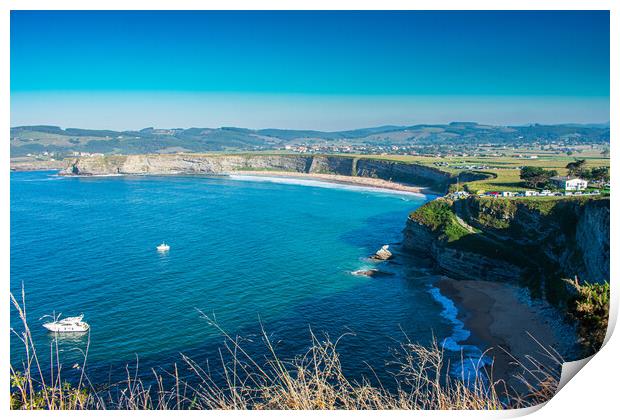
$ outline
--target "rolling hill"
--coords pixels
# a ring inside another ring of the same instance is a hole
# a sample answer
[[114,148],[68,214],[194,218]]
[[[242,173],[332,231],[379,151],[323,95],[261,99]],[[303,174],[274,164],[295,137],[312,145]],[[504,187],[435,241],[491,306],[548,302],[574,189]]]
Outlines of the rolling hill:
[[567,124],[559,125],[499,126],[484,125],[473,122],[455,122],[441,125],[385,126],[333,132],[308,130],[266,129],[251,129],[231,127],[211,128],[183,128],[161,129],[151,127],[136,131],[93,130],[42,125],[12,127],[10,135],[11,156],[16,157],[46,152],[67,155],[77,152],[127,154],[188,152],[277,150],[289,145],[310,144],[393,145],[408,145],[467,144],[486,143],[515,145],[561,141],[571,144],[590,143],[608,143],[610,136],[609,126],[600,124],[586,125]]

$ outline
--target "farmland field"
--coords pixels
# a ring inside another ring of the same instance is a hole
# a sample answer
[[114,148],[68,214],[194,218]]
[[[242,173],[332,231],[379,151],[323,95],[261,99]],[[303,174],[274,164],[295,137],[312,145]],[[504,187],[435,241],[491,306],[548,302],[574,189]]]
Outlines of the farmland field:
[[[523,154],[524,157],[496,156],[435,157],[421,156],[385,155],[363,156],[383,159],[421,164],[427,166],[437,168],[456,175],[466,170],[471,170],[478,172],[488,173],[495,176],[484,180],[469,182],[465,184],[470,191],[523,191],[527,189],[520,180],[520,167],[525,166],[534,166],[557,171],[559,175],[567,175],[566,165],[576,159],[586,159],[586,168],[610,166],[609,158],[602,155],[600,150],[589,149],[569,156],[540,151],[534,152],[530,149],[526,151],[518,150],[511,150],[509,154]],[[526,154],[538,156],[538,158],[534,159],[524,156]],[[479,167],[482,169],[470,169],[466,167]]]

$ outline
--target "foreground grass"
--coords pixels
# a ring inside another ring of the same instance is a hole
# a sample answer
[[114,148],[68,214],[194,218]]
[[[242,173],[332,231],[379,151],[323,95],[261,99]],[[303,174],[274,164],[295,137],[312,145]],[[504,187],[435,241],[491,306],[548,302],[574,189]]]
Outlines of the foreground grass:
[[11,365],[11,409],[18,409],[227,409],[390,409],[427,410],[450,409],[495,410],[527,407],[547,401],[554,395],[558,384],[560,358],[551,350],[544,350],[545,361],[527,358],[529,366],[520,363],[521,371],[515,378],[519,384],[517,391],[502,380],[493,380],[492,365],[487,369],[480,366],[476,375],[456,377],[450,374],[450,363],[438,343],[426,347],[406,341],[399,346],[394,359],[396,390],[390,391],[367,380],[351,381],[343,372],[340,355],[337,351],[338,340],[320,339],[313,334],[309,349],[305,354],[289,360],[279,358],[263,330],[263,341],[269,355],[264,361],[257,361],[245,351],[239,338],[231,337],[203,314],[206,320],[223,334],[225,339],[221,354],[224,382],[216,381],[209,371],[185,356],[181,356],[182,361],[197,377],[198,381],[187,382],[180,377],[176,364],[173,372],[163,373],[153,371],[151,380],[146,382],[127,368],[127,380],[108,386],[105,391],[98,390],[90,382],[85,372],[88,350],[84,354],[79,382],[72,384],[62,381],[62,364],[59,358],[57,341],[51,345],[56,358],[52,365],[52,374],[43,372],[31,335],[22,294],[21,305],[11,294],[11,299],[22,320],[24,330],[18,334],[24,346],[26,360],[20,370]]

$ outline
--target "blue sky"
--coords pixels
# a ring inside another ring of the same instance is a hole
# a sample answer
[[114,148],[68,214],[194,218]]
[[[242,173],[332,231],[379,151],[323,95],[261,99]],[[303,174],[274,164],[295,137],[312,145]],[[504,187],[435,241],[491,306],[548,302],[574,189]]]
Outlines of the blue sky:
[[11,15],[11,72],[12,124],[55,124],[63,126],[125,129],[147,127],[226,126],[339,129],[377,125],[466,120],[503,124],[570,122],[600,122],[609,121],[609,12],[179,12],[37,12],[13,11]]

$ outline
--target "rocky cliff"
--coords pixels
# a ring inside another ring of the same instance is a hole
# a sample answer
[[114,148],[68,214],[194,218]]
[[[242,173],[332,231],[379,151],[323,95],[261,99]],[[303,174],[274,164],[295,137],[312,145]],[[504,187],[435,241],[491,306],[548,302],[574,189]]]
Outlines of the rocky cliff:
[[[242,155],[168,154],[170,155],[135,155],[90,157],[67,160],[66,168],[59,173],[65,175],[154,174],[219,174],[242,170],[267,170],[306,173],[321,173],[352,176],[377,178],[428,187],[438,191],[445,191],[454,180],[450,173],[434,168],[416,164],[379,159],[340,156],[318,155],[290,155],[252,154]],[[479,177],[484,175],[471,173],[468,177]]]
[[578,277],[582,282],[601,283],[610,280],[610,254],[609,250],[610,232],[610,207],[609,198],[534,199],[500,199],[472,196],[466,199],[453,201],[442,198],[426,204],[411,214],[404,231],[404,247],[410,251],[430,257],[439,270],[454,278],[499,281],[518,281],[552,300],[558,299],[564,286],[560,279]]

